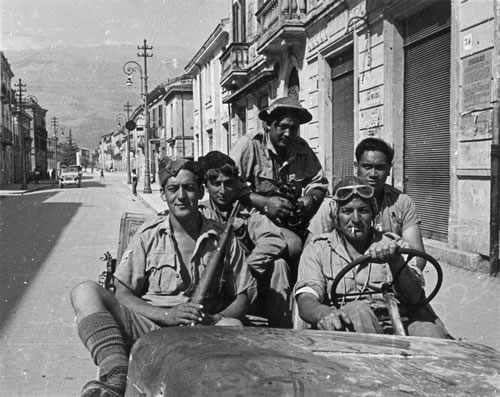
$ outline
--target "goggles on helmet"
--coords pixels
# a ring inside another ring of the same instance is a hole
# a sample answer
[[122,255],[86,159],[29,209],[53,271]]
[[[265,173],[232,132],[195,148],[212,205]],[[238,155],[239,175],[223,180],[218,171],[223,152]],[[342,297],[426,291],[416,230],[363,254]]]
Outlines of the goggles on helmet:
[[358,196],[365,199],[369,199],[374,197],[374,190],[372,186],[368,185],[354,185],[342,187],[337,189],[333,198],[337,201],[345,201],[350,199],[354,195]]

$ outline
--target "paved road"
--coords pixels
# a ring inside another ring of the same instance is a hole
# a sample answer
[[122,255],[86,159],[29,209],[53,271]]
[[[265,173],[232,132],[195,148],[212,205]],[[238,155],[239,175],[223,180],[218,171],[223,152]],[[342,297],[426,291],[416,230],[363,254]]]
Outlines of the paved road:
[[[165,209],[156,192],[144,197],[150,207],[146,207],[139,197],[134,197],[123,183],[126,175],[107,173],[105,181],[100,182],[98,177],[86,177],[80,189],[72,188],[47,190],[15,197],[0,197],[0,267],[2,274],[0,281],[0,397],[9,396],[78,396],[84,383],[95,376],[96,372],[89,355],[78,339],[68,293],[74,285],[85,279],[96,279],[105,266],[98,258],[107,249],[114,255],[117,246],[120,217],[124,211],[151,213],[151,207],[160,210]],[[442,289],[432,304],[454,336],[491,346],[500,351],[500,280],[442,263],[445,279]],[[426,277],[430,285],[433,278],[429,267]]]
[[85,279],[97,279],[105,264],[99,261],[99,256],[108,249],[114,255],[117,246],[120,217],[123,211],[150,213],[152,212],[121,183],[122,176],[106,174],[106,180],[100,183],[98,177],[86,176],[80,189],[74,188],[46,190],[16,197],[0,197],[0,267],[2,274],[0,285],[0,396],[77,396],[85,382],[96,376],[96,369],[92,363],[89,355],[78,339],[68,294],[74,285]]

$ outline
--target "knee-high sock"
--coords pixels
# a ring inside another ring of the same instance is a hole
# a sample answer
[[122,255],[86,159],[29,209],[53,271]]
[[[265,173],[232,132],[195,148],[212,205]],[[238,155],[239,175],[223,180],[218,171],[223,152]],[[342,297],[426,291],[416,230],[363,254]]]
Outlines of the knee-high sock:
[[128,355],[123,336],[118,324],[109,312],[96,312],[82,319],[78,325],[78,333],[81,340],[90,352],[95,364],[100,367],[103,377],[112,384],[125,388],[128,365]]

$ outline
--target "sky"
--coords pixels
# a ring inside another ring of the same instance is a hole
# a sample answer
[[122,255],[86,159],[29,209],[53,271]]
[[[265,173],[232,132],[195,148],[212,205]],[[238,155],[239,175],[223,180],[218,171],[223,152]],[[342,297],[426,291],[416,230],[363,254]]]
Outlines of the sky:
[[0,46],[2,50],[39,49],[61,46],[70,46],[83,47],[87,46],[124,44],[133,45],[142,45],[144,39],[148,39],[148,45],[167,46],[188,43],[201,46],[222,19],[227,17],[229,12],[229,0],[0,0],[0,23],[1,27]]

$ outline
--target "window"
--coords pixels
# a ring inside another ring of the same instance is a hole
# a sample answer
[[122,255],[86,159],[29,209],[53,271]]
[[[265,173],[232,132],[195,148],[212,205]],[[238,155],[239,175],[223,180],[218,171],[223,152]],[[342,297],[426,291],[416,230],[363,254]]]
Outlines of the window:
[[233,23],[233,42],[246,42],[245,38],[246,34],[245,29],[245,11],[244,4],[243,0],[238,0],[233,3],[232,11]]
[[163,105],[159,105],[158,110],[158,125],[159,127],[163,126]]

